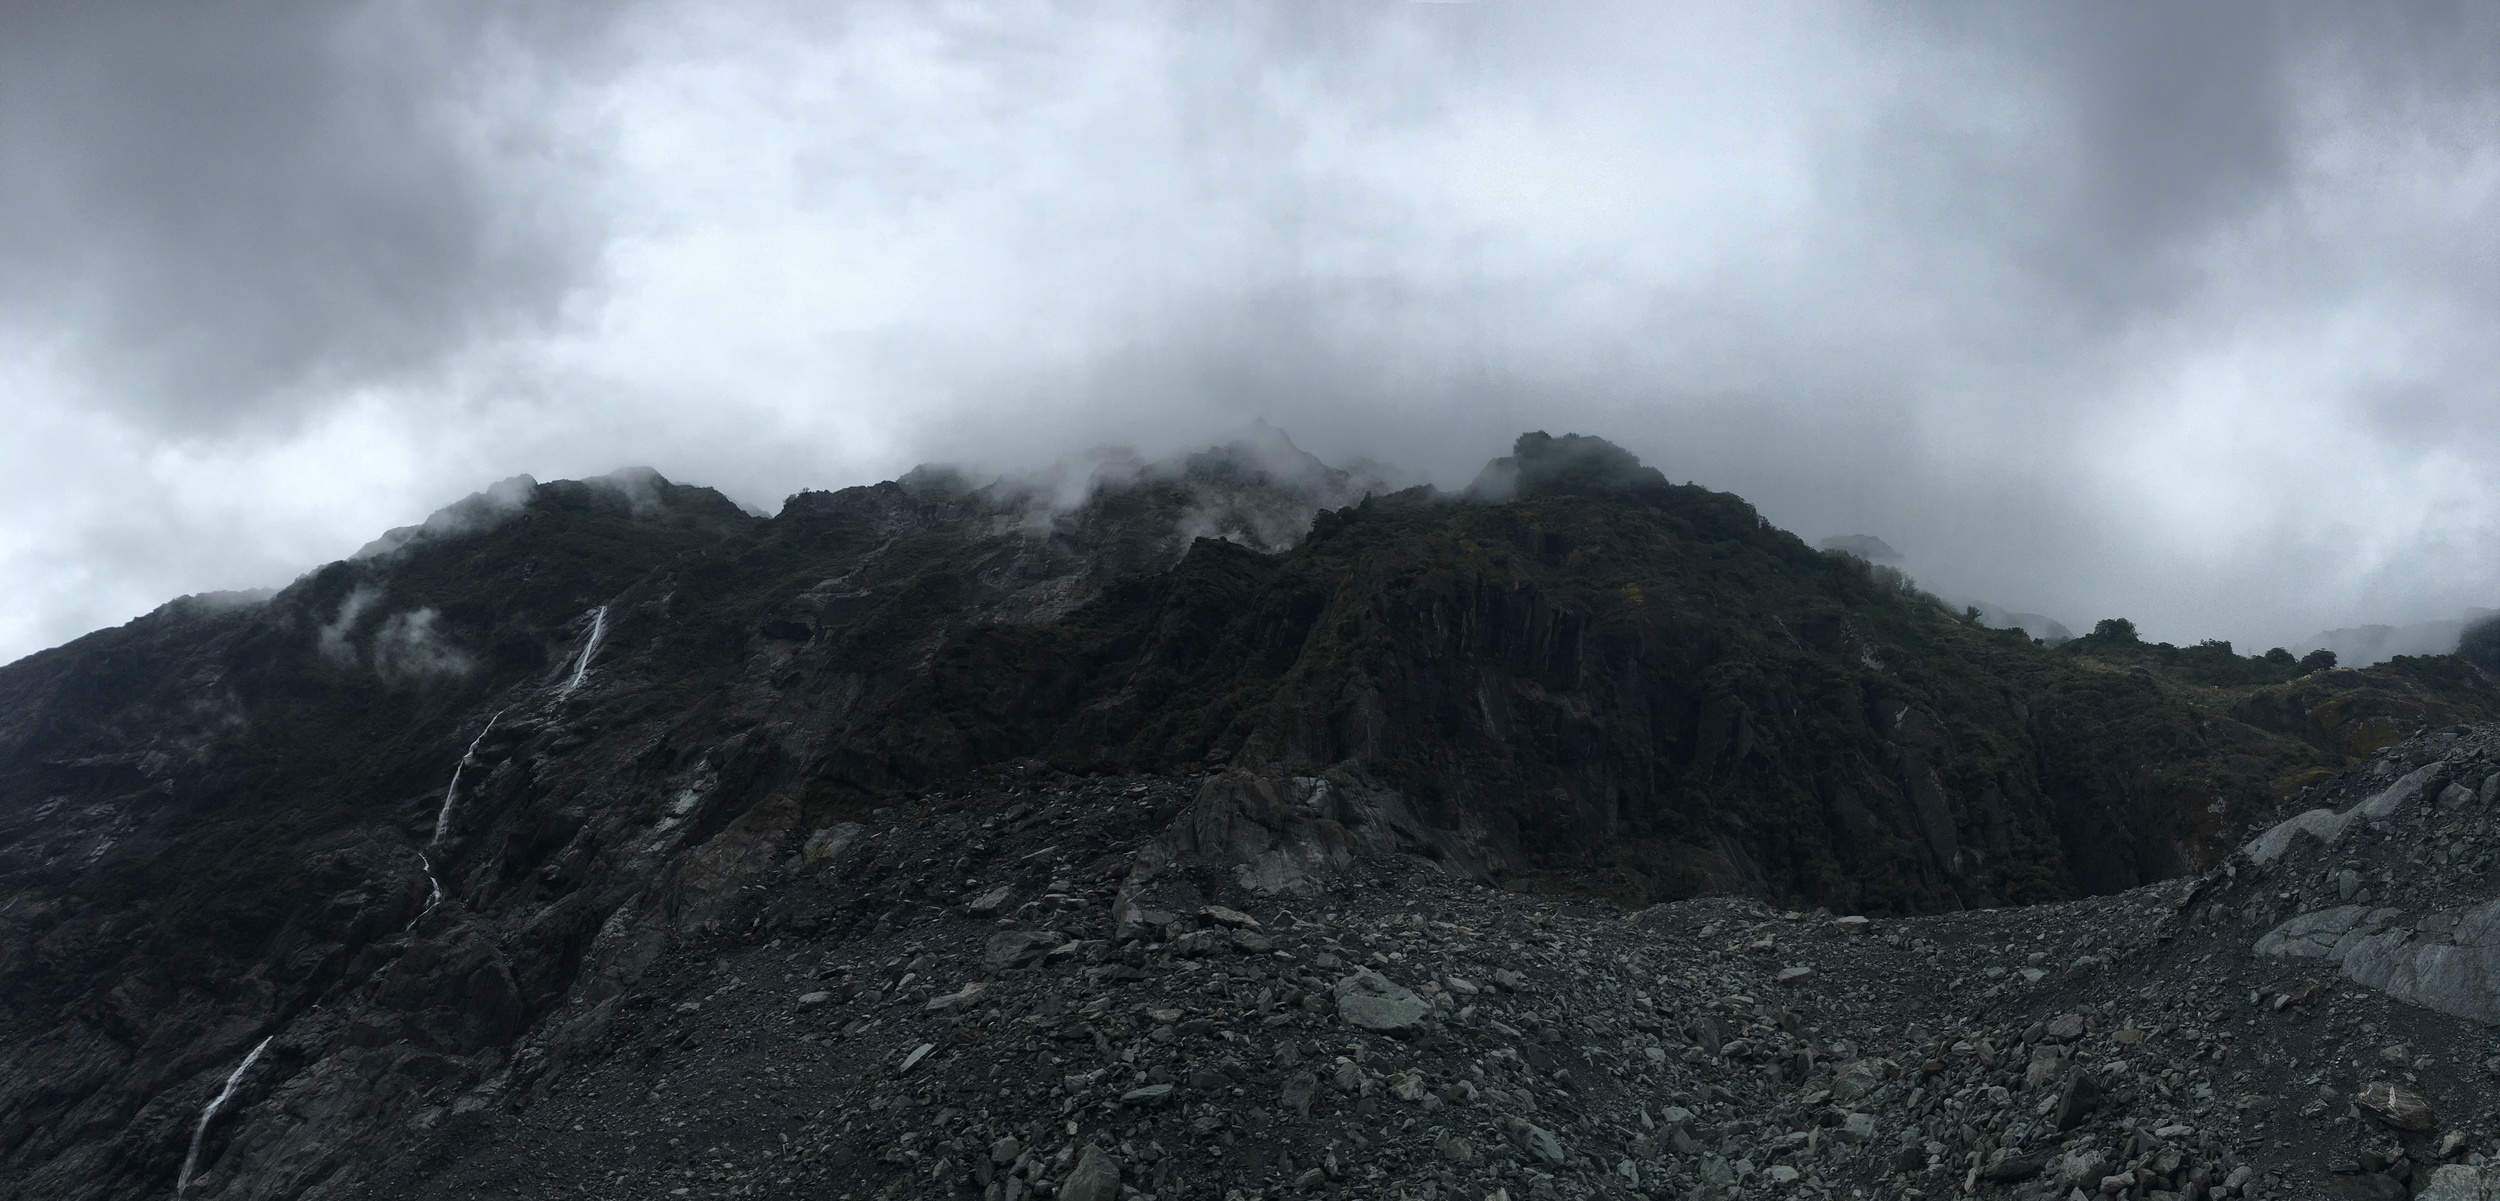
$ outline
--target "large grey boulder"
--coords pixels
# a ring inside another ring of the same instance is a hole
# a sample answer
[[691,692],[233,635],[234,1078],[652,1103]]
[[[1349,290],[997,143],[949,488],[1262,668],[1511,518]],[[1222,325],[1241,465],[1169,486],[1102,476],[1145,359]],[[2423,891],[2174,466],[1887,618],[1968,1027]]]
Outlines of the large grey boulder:
[[1340,1017],[1349,1024],[1368,1030],[1391,1031],[1413,1027],[1430,1012],[1430,1004],[1416,993],[1366,968],[1337,981],[1332,988]]
[[2340,813],[2323,808],[2306,811],[2274,826],[2250,841],[2244,850],[2252,862],[2259,864],[2271,862],[2288,851],[2299,834],[2307,832],[2329,847],[2337,843],[2354,822],[2387,818],[2421,796],[2426,787],[2449,767],[2443,760],[2419,767],[2375,795]]
[[1121,1195],[1119,1166],[1115,1158],[1097,1146],[1088,1145],[1057,1194],[1064,1201],[1118,1201]]
[[1355,845],[1352,835],[1336,821],[1325,818],[1295,796],[1291,783],[1235,768],[1209,779],[1190,806],[1159,836],[1141,851],[1131,885],[1141,884],[1174,862],[1194,857],[1232,864],[1241,887],[1260,894],[1302,894],[1322,890],[1325,882],[1352,864]]
[[2255,953],[2264,956],[2342,960],[2353,947],[2404,916],[2400,910],[2359,905],[2346,905],[2296,916],[2284,922],[2260,938],[2254,946]]
[[2500,1023],[2500,900],[2461,911],[2450,911],[2414,921],[2400,910],[2353,905],[2323,910],[2286,920],[2258,940],[2253,950],[2260,955],[2321,959],[2337,963],[2344,977],[2414,1005],[2481,1022]]
[[1208,779],[1188,808],[1138,854],[1127,888],[1133,895],[1171,865],[1192,858],[1231,866],[1237,884],[1252,893],[1305,895],[1326,890],[1362,854],[1421,853],[1449,873],[1490,884],[1495,855],[1467,837],[1422,820],[1398,792],[1356,774],[1334,769],[1317,776],[1280,776],[1234,768]]
[[2415,1197],[2415,1201],[2485,1201],[2492,1193],[2486,1189],[2479,1170],[2471,1166],[2460,1164],[2448,1164],[2438,1168],[2425,1188]]
[[2500,900],[2465,910],[2444,937],[2427,936],[2411,929],[2388,930],[2357,942],[2343,956],[2343,973],[2355,981],[2428,1009],[2486,1023],[2500,1022]]

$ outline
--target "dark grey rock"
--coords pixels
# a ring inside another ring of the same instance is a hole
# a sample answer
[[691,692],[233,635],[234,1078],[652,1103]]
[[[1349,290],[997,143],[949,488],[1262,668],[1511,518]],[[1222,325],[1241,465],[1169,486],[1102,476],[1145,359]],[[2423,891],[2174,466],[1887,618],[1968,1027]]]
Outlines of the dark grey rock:
[[2098,1106],[2102,1098],[2102,1091],[2092,1079],[2089,1072],[2079,1070],[2071,1073],[2054,1106],[2052,1118],[2055,1129],[2062,1133],[2074,1129]]
[[1080,1155],[1076,1164],[1060,1187],[1058,1194],[1062,1201],[1119,1201],[1121,1194],[1119,1162],[1108,1152],[1097,1146],[1089,1144]]
[[1396,1031],[1416,1026],[1431,1011],[1430,1004],[1413,991],[1390,981],[1366,967],[1337,981],[1332,989],[1340,1018],[1350,1025],[1373,1031]]

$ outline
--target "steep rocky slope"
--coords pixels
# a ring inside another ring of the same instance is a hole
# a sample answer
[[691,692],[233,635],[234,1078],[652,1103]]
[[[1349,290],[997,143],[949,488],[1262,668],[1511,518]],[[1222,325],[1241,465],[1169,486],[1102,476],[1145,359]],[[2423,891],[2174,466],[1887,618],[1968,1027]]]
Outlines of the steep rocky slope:
[[[933,1044],[924,1081],[962,1081],[959,1036],[1125,1048],[1140,1003],[1172,1010],[1171,980],[1322,1039],[1361,934],[1489,931],[1571,930],[1567,946],[1501,962],[1452,949],[1447,975],[1568,971],[1601,930],[1657,945],[1632,977],[1700,972],[1686,993],[1655,983],[1653,1009],[1755,994],[1723,933],[1608,915],[1662,899],[1728,893],[1787,908],[1902,915],[2118,892],[2218,861],[2244,824],[2423,723],[2475,719],[2496,702],[2479,674],[2448,659],[2305,675],[2259,659],[2090,637],[2056,650],[1961,619],[1864,562],[1811,551],[1733,497],[1670,483],[1603,442],[1530,435],[1467,496],[1394,492],[1270,442],[1124,472],[1076,501],[1027,484],[972,485],[944,473],[792,500],[772,519],[642,472],[575,484],[510,481],[265,598],[196,598],[0,670],[0,1180],[24,1196],[414,1196],[535,1178],[495,1155],[570,1131],[530,1124],[692,1057],[702,1088],[758,1089],[852,1124],[892,1052]],[[888,1147],[792,1128],[823,1178],[889,1183]],[[1609,1012],[1576,990],[1554,1010],[1493,985],[1478,1012],[1514,1031]],[[607,1150],[599,1173],[567,1160],[568,1187],[689,1165]],[[733,1120],[717,1107],[633,1118],[633,1146],[662,1157],[657,1121]],[[1044,1048],[1096,1077],[1053,1102],[1063,1127],[1118,1071]],[[1258,917],[1263,932],[1182,931],[1210,900]],[[916,987],[992,980],[957,1012]],[[1275,1148],[1280,1134],[1219,1124],[1197,1133]],[[1040,1121],[1021,1091],[984,1123]],[[986,1063],[1022,1091],[1039,1057]],[[1909,959],[1891,970],[1905,997],[1932,984]],[[969,914],[999,884],[1008,928]],[[1240,1188],[1265,1189],[1278,1164],[1244,1162]]]
[[[2500,1051],[2485,1030],[2500,1001],[2493,855],[2500,845],[2500,732],[2488,727],[2411,740],[2311,797],[2347,820],[2322,840],[2316,817],[2288,823],[2206,875],[2070,904],[1881,920],[1707,898],[1624,912],[1490,892],[1409,857],[1311,847],[1321,797],[1268,808],[1253,777],[1214,775],[1129,870],[1089,860],[1168,815],[1186,790],[1169,781],[1005,782],[900,821],[841,829],[817,863],[787,863],[740,910],[753,934],[684,946],[605,999],[571,1007],[492,1078],[429,1095],[411,1143],[357,1192],[389,1196],[1573,1197],[1986,1196],[2481,1198],[2499,1124]],[[272,1114],[237,1134],[227,1160],[256,1173],[284,1163],[292,1122]],[[944,872],[952,904],[915,903],[855,882],[922,863]],[[2315,930],[2353,931],[2356,906],[2379,941],[2329,962]],[[1313,870],[1273,889],[1257,865],[1277,848],[1300,849]],[[1209,843],[1187,831],[1212,825],[1270,836]]]

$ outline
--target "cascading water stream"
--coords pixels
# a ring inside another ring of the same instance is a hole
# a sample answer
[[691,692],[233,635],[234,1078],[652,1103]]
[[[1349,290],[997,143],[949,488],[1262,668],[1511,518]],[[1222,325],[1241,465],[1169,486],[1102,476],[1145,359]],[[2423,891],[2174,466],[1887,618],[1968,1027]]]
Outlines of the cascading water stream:
[[244,1076],[265,1051],[274,1037],[270,1035],[260,1041],[226,1080],[223,1087],[205,1108],[198,1122],[184,1162],[179,1172],[176,1191],[177,1201],[186,1194],[195,1170],[208,1128],[213,1119],[230,1099]]
[[501,716],[500,710],[493,715],[477,737],[470,745],[456,765],[454,774],[448,787],[434,827],[432,843],[439,844],[447,834],[457,797],[460,779],[465,767],[471,763],[476,750]]
[[[460,782],[466,768],[472,764],[477,749],[499,721],[503,711],[499,709],[489,720],[458,761],[438,812],[429,846],[439,845],[448,834],[459,796]],[[588,669],[604,638],[607,605],[593,609],[591,628],[573,672],[558,694],[559,701],[568,696],[584,682]],[[421,849],[419,853],[429,879],[430,890],[427,904],[410,924],[411,928],[441,902],[443,892],[429,856]]]
[[417,916],[411,920],[406,929],[411,929],[436,907],[442,900],[442,890],[439,879],[432,866],[429,856],[420,850],[420,859],[429,880],[430,891],[428,900]]
[[584,682],[588,668],[604,638],[606,606],[602,605],[594,609],[592,627],[573,674],[559,692],[558,700],[569,697]]
[[[447,835],[459,793],[460,781],[466,767],[470,765],[478,747],[495,726],[503,711],[497,710],[458,761],[438,814],[429,846],[439,844]],[[408,924],[410,929],[441,902],[442,896],[441,883],[425,850],[419,849],[420,858],[429,880],[430,890],[428,901],[418,916]]]

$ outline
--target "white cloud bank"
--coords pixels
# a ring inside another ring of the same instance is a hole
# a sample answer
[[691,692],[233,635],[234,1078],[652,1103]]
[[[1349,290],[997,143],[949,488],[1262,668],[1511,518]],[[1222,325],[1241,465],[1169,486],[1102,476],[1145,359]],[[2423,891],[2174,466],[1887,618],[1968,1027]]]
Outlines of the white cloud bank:
[[1107,442],[1165,454],[1267,418],[1331,462],[1360,453],[1456,486],[1527,427],[1610,436],[1671,475],[1742,493],[1801,535],[1880,534],[1944,587],[2073,624],[2125,614],[2153,637],[2287,645],[2324,627],[2451,617],[2500,594],[2500,26],[2487,7],[2020,5],[708,5],[656,2],[528,16],[370,1],[306,13],[245,3],[172,27],[85,6],[0,20],[0,131],[22,150],[0,167],[0,489],[1,660],[125,618],[177,593],[277,583],[500,477],[584,477],[636,462],[770,509],[789,491],[890,477],[927,458],[1027,468]]

